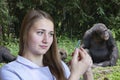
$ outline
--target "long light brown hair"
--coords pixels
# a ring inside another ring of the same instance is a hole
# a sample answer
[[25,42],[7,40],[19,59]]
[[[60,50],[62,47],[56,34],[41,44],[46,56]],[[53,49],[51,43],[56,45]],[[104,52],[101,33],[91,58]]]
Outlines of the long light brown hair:
[[[30,10],[25,16],[22,22],[20,34],[20,40],[19,49],[20,47],[19,51],[19,55],[22,56],[24,55],[24,50],[27,45],[27,39],[28,33],[30,29],[35,22],[36,21],[40,19],[43,19],[44,18],[49,20],[53,22],[54,25],[54,23],[52,17],[47,13],[41,10]],[[48,66],[50,69],[51,73],[55,76],[57,80],[66,80],[64,73],[64,69],[63,69],[59,55],[58,56],[57,45],[56,35],[54,32],[53,38],[53,42],[50,48],[47,52],[48,53],[44,54],[43,61],[44,66]],[[55,33],[55,29],[54,27],[54,31]]]

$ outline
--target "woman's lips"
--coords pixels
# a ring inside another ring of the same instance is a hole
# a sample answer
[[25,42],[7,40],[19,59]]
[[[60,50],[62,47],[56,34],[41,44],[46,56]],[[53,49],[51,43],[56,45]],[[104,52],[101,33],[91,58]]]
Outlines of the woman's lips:
[[45,45],[41,45],[39,46],[43,49],[46,49],[48,47]]

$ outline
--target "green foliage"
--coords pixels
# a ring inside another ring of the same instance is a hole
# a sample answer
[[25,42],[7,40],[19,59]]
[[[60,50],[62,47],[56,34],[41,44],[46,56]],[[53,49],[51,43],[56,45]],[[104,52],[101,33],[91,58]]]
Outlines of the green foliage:
[[77,42],[76,38],[75,40],[71,40],[70,38],[64,36],[60,36],[59,38],[58,36],[58,44],[59,48],[62,48],[66,50],[68,57],[65,61],[68,62],[70,61],[72,57],[71,56],[71,55],[74,50],[77,43]]
[[8,40],[5,38],[9,37],[11,27],[9,26],[12,25],[12,22],[14,18],[14,16],[11,16],[9,11],[10,9],[9,8],[9,4],[8,6],[7,0],[0,0],[0,26],[2,26],[2,35],[0,36],[1,38],[0,39],[2,39],[4,41]]
[[[120,57],[119,58],[117,62],[117,66],[120,66]],[[120,56],[120,52],[119,55]]]
[[74,49],[77,42],[77,41],[72,40],[64,36],[62,37],[63,36],[59,37],[58,38],[58,42],[59,48],[63,48],[68,51],[66,52],[69,54],[71,54],[72,53]]
[[112,67],[100,67],[93,69],[94,79],[97,80],[119,80],[120,78],[120,77],[119,74],[120,76],[119,72],[120,74],[119,68],[120,70],[120,66],[114,66]]
[[19,40],[17,38],[13,38],[11,33],[8,38],[7,36],[6,39],[8,41],[1,41],[0,45],[5,46],[9,49],[12,54],[16,56],[18,54],[19,48]]
[[116,41],[119,53],[120,56],[120,41]]
[[[3,21],[2,24],[6,21],[8,23],[6,28],[8,31],[8,26],[11,25],[11,27],[15,30],[15,34],[16,34],[18,38],[20,26],[24,15],[30,9],[41,9],[46,11],[51,14],[55,21],[55,24],[57,32],[57,36],[65,35],[66,36],[70,38],[82,38],[83,35],[86,30],[93,26],[93,24],[98,23],[98,22],[103,23],[109,28],[114,31],[115,37],[118,41],[119,40],[119,36],[120,30],[119,31],[120,21],[120,9],[117,8],[120,7],[120,1],[118,0],[68,0],[70,1],[64,0],[59,1],[51,0],[15,0],[16,1],[10,0],[2,0],[1,3],[0,11],[4,14],[6,18],[3,18],[3,16],[0,17],[2,17],[1,21]],[[4,6],[3,4],[4,2]],[[4,24],[3,26],[5,26]],[[3,19],[5,20],[2,20]]]
[[[120,78],[120,72],[114,72],[111,74],[110,74],[106,76],[110,79],[108,80],[119,80]],[[120,68],[120,67],[119,66],[119,68]],[[113,77],[113,75],[114,75],[114,76]]]
[[17,56],[18,55],[19,47],[19,46],[17,42],[18,41],[9,43],[6,45],[5,46],[10,50],[13,55]]
[[119,39],[120,35],[120,12],[117,17],[111,16],[110,20],[113,22],[111,23],[110,24],[111,27],[115,27],[117,28],[113,28],[112,31],[114,35],[114,37],[115,39],[120,41],[120,37]]

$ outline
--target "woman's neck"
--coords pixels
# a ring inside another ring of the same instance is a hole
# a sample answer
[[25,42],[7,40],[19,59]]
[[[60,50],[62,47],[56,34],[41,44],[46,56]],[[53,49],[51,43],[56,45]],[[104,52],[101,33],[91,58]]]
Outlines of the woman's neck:
[[43,55],[32,54],[30,53],[26,53],[22,56],[26,58],[27,58],[27,59],[41,67],[44,66],[43,63]]

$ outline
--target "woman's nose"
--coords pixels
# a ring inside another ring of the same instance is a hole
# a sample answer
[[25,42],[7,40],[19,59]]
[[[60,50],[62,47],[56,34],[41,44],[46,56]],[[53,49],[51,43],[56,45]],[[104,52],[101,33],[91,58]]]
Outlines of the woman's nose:
[[45,33],[43,37],[43,42],[45,43],[49,42],[47,41],[48,39],[48,35]]

